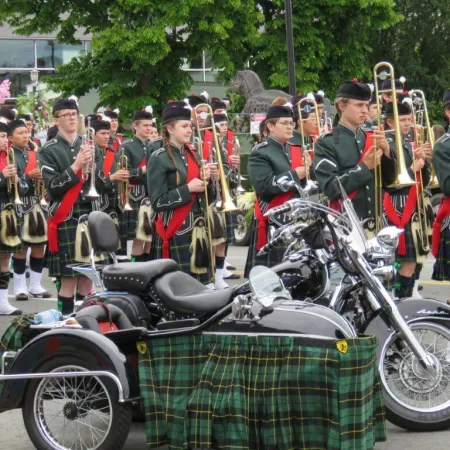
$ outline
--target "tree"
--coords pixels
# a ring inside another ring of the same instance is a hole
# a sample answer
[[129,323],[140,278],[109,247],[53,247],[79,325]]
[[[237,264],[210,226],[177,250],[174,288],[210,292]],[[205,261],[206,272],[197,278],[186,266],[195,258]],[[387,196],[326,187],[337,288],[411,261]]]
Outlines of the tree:
[[199,57],[205,50],[215,66],[223,69],[222,78],[231,77],[236,70],[244,65],[254,44],[259,38],[258,27],[261,17],[253,0],[180,0],[160,1],[138,0],[82,0],[72,1],[50,0],[1,0],[0,5],[0,20],[5,21],[19,34],[48,33],[58,30],[57,39],[64,43],[76,43],[75,32],[80,28],[93,35],[92,52],[81,56],[58,68],[61,76],[47,80],[53,90],[61,91],[65,95],[74,94],[80,97],[95,87],[99,92],[101,104],[115,106],[120,103],[121,109],[125,114],[149,104],[160,107],[170,99],[181,98],[192,83],[190,75],[182,70],[183,65]]
[[406,78],[406,88],[411,89],[421,89],[425,92],[427,100],[432,103],[431,108],[434,120],[438,122],[442,120],[442,96],[444,91],[450,87],[450,61],[448,52],[450,48],[450,9],[448,0],[396,0],[395,10],[405,18],[401,23],[386,30],[378,32],[374,37],[374,50],[369,59],[371,65],[382,60],[387,60],[394,64],[397,76],[404,75]]
[[[296,76],[298,91],[306,92],[310,90],[320,88],[329,93],[334,93],[343,80],[357,77],[363,80],[372,79],[367,57],[372,50],[372,38],[379,30],[383,30],[397,22],[401,17],[394,12],[394,0],[341,0],[337,1],[321,0],[309,1],[293,0],[293,22],[296,63]],[[257,51],[251,61],[252,66],[262,79],[271,86],[284,89],[288,87],[285,28],[284,0],[258,0],[264,15],[264,32],[261,39],[257,42]]]

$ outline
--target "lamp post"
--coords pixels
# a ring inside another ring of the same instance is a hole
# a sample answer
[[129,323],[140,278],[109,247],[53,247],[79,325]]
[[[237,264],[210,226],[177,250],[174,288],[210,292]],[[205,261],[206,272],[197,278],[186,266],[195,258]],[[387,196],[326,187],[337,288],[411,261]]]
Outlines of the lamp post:
[[[34,69],[30,71],[30,77],[33,87],[33,93],[35,108],[37,110],[36,106],[37,100],[36,95],[38,83],[39,75],[38,69]],[[33,138],[35,134],[36,130],[36,124],[37,122],[35,118],[36,116],[36,111],[34,111],[33,116],[33,123],[31,137]]]
[[289,88],[289,92],[291,96],[296,96],[296,85],[295,66],[294,43],[293,32],[292,9],[292,0],[285,0],[285,15],[286,29],[287,47],[288,69]]

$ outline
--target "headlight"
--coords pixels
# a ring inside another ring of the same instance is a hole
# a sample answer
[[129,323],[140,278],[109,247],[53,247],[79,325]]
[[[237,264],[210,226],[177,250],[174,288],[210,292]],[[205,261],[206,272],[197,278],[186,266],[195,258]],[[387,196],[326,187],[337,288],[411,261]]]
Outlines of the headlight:
[[376,238],[380,246],[387,251],[394,251],[397,249],[399,241],[399,236],[403,231],[394,226],[390,226],[392,227],[387,227],[382,229],[378,234]]

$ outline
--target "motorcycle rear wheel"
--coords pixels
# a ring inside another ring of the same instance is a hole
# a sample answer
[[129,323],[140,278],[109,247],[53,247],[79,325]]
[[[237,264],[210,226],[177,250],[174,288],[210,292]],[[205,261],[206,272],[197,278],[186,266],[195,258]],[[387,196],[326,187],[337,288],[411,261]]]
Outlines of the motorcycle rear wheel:
[[431,356],[437,367],[436,374],[429,374],[420,364],[403,339],[394,333],[384,344],[380,357],[379,371],[383,387],[387,420],[402,428],[413,431],[434,431],[446,429],[450,426],[450,330],[438,323],[425,321],[411,324],[410,328],[427,353]]

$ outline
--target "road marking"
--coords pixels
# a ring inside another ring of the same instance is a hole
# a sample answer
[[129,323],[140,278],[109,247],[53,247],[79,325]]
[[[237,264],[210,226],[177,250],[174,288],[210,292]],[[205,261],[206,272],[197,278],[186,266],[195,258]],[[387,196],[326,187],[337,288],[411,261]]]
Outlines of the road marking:
[[419,284],[428,285],[445,286],[449,286],[450,288],[450,281],[442,281],[428,280],[424,280],[420,279]]

